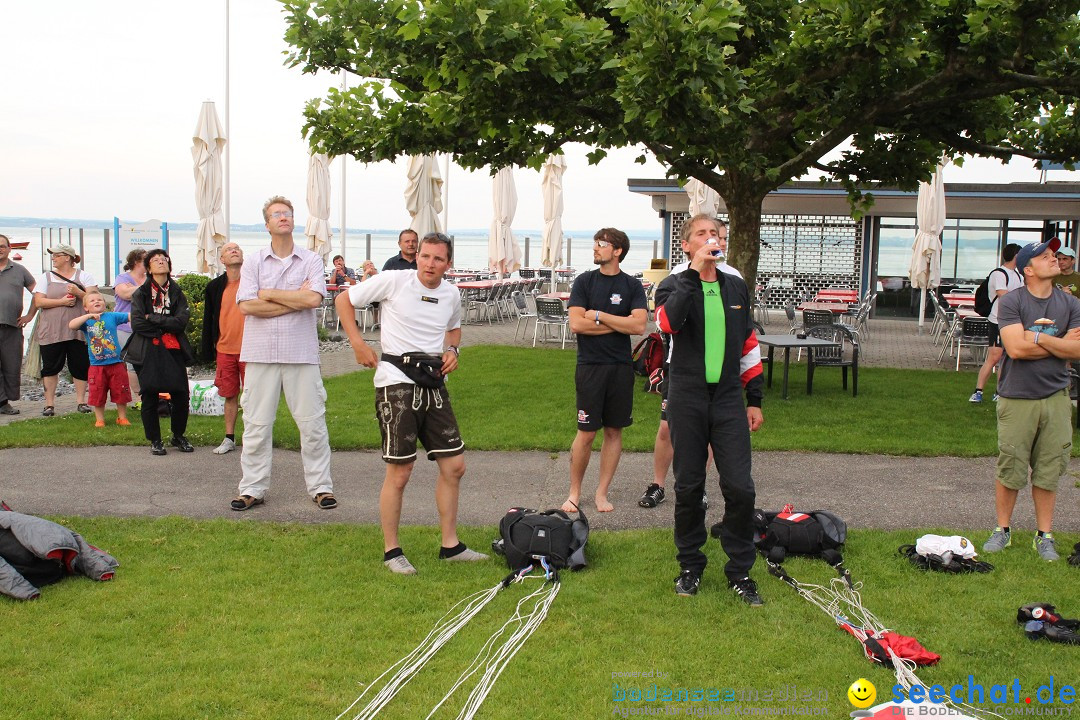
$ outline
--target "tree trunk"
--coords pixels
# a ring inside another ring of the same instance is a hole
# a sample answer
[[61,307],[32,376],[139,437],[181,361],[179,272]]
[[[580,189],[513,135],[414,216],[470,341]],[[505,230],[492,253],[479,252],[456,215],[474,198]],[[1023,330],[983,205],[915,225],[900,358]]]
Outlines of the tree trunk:
[[723,194],[729,217],[729,239],[728,262],[742,273],[749,288],[751,298],[755,297],[756,279],[760,248],[760,231],[762,203],[767,193],[759,191],[755,188],[746,188],[736,181],[730,184],[727,193]]

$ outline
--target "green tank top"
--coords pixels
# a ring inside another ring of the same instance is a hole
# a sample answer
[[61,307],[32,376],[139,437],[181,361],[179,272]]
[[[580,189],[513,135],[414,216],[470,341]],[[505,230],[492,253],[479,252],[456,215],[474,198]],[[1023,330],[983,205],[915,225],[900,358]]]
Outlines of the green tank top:
[[719,382],[723,368],[725,346],[726,342],[726,321],[725,310],[721,295],[719,282],[709,282],[701,281],[704,298],[704,309],[705,325],[704,329],[705,351],[705,374],[707,383],[715,383]]

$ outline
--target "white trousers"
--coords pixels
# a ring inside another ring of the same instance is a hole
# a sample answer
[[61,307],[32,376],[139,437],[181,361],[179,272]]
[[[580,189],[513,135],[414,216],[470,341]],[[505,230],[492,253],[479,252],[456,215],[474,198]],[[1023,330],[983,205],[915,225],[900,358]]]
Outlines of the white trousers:
[[300,432],[301,454],[308,493],[313,499],[318,493],[332,492],[330,469],[331,455],[325,418],[326,395],[318,364],[276,364],[247,362],[244,387],[240,402],[243,412],[244,429],[241,462],[243,477],[239,484],[239,494],[262,499],[269,488],[271,476],[273,427],[282,391],[291,414]]

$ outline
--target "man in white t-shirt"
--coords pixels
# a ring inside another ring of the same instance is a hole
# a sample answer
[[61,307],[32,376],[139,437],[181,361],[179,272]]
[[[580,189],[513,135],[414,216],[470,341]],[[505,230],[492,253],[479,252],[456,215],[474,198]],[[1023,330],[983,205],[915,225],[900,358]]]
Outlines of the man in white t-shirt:
[[[435,493],[442,537],[439,559],[452,562],[485,560],[488,556],[468,548],[457,538],[456,527],[460,481],[465,471],[463,442],[443,379],[457,368],[461,330],[461,298],[457,289],[442,279],[452,260],[452,243],[446,235],[432,232],[420,241],[416,270],[391,270],[380,273],[338,295],[335,302],[339,318],[360,366],[375,367],[376,409],[382,440],[382,456],[387,468],[380,496],[380,516],[384,539],[384,565],[397,574],[416,574],[416,569],[405,557],[398,538],[403,493],[415,464],[417,438],[423,444],[429,460],[437,461],[439,472]],[[381,310],[380,340],[383,351],[381,358],[366,344],[355,321],[354,309],[379,301]]]
[[1002,357],[1003,350],[998,331],[998,299],[1009,292],[1024,285],[1023,276],[1016,270],[1016,255],[1022,247],[1018,244],[1010,243],[1003,249],[1001,266],[992,271],[987,284],[989,297],[993,303],[988,317],[989,323],[989,346],[985,360],[979,371],[975,390],[968,400],[972,403],[981,403],[983,399],[983,388],[991,373]]

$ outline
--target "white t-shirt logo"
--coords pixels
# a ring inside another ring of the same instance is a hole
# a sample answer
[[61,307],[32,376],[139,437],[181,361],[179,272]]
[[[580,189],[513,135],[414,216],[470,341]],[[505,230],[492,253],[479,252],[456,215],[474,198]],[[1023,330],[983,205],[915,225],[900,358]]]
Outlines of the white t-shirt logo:
[[617,305],[621,304],[622,296],[618,293],[613,293],[610,297],[610,303],[613,305]]

